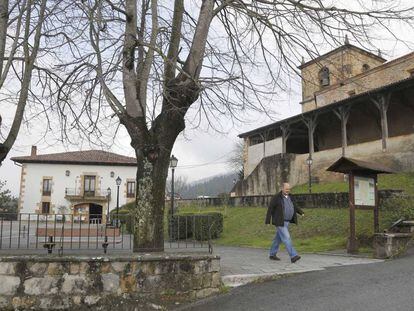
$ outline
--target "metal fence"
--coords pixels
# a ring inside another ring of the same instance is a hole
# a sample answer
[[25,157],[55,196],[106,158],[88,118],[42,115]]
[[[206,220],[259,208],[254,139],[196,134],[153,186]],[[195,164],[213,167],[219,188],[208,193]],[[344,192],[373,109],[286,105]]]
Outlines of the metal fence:
[[[104,218],[100,215],[84,214],[80,215],[66,214],[44,214],[22,213],[18,214],[0,213],[0,253],[6,253],[10,254],[23,252],[34,253],[56,253],[60,254],[67,253],[105,253],[132,252],[134,240],[133,236],[134,224],[134,218],[128,214],[111,215],[109,219]],[[185,227],[174,219],[163,214],[164,224],[163,232],[164,238],[164,251],[205,251],[212,252],[211,233],[211,227],[212,221],[208,218],[203,222],[188,219]],[[208,215],[202,216],[197,214],[197,217],[209,217]],[[145,250],[151,251],[152,245]],[[191,221],[191,231],[188,225]]]

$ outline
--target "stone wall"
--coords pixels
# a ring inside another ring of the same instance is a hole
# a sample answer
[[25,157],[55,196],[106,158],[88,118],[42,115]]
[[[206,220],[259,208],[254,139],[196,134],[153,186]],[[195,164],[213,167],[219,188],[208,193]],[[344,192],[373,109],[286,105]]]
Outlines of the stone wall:
[[344,81],[340,84],[338,83],[315,94],[316,101],[318,108],[349,97],[349,92],[355,92],[356,95],[385,85],[411,77],[411,73],[414,68],[413,64],[414,58],[414,53],[410,53],[394,60],[377,67],[365,73]]
[[150,298],[175,295],[175,297],[184,296],[190,298],[202,298],[218,292],[221,284],[219,257],[210,255],[199,256],[179,255],[135,255],[95,257],[87,257],[23,256],[0,256],[0,310],[43,309],[47,310],[62,309],[81,309],[86,307],[100,308],[100,310],[110,310],[132,300],[137,304]]
[[[365,63],[370,68],[374,68],[383,64],[383,60],[373,55],[349,45],[344,45],[343,47],[333,51],[331,53],[304,67],[301,72],[302,76],[302,112],[309,111],[321,106],[319,99],[315,103],[315,93],[322,93],[338,85],[345,80],[361,74],[364,70],[363,67]],[[318,74],[320,70],[324,66],[328,67],[330,72],[330,86],[324,87],[320,85]]]
[[296,155],[290,154],[278,154],[263,158],[249,176],[236,184],[233,190],[237,195],[263,195],[273,193],[283,181],[289,180],[291,173],[291,165],[294,161]]
[[[292,194],[291,197],[297,207],[304,208],[348,208],[349,196],[347,192],[340,192],[336,193],[324,193],[302,194]],[[243,206],[260,206],[267,207],[273,195],[257,195],[253,196],[247,196],[231,197],[227,200],[229,205],[238,207]],[[197,200],[189,200],[177,201],[178,206],[181,207],[187,206],[192,204],[202,206],[215,206],[224,204],[223,200],[219,198],[211,198],[209,199],[203,199],[203,201]],[[403,192],[400,190],[379,190],[379,202],[380,206],[383,201],[392,197],[400,195]]]
[[[296,185],[307,183],[309,178],[307,162],[308,154],[286,154],[283,156],[280,154],[263,158],[254,170],[244,180],[237,183],[233,190],[236,196],[242,196],[263,195],[272,194],[280,188],[281,183],[285,181],[289,182],[292,187]],[[373,162],[381,163],[389,167],[396,172],[407,172],[414,171],[414,134],[409,134],[396,137],[391,137],[387,139],[387,149],[385,153],[382,149],[382,141],[378,140],[357,144],[347,146],[345,151],[347,157]],[[312,176],[318,178],[320,182],[342,181],[344,174],[329,172],[325,170],[342,156],[342,148],[335,148],[313,153]]]
[[244,173],[247,177],[254,169],[261,160],[266,157],[282,153],[282,140],[281,136],[276,138],[271,140],[265,141],[262,143],[256,144],[248,147],[247,153],[248,157],[246,163],[244,166]]

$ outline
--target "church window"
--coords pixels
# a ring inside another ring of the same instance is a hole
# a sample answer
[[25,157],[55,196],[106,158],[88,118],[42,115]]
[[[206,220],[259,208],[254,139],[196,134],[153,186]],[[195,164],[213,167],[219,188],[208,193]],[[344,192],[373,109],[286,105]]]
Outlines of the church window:
[[319,72],[319,81],[321,86],[329,86],[330,84],[330,72],[328,67],[323,67]]

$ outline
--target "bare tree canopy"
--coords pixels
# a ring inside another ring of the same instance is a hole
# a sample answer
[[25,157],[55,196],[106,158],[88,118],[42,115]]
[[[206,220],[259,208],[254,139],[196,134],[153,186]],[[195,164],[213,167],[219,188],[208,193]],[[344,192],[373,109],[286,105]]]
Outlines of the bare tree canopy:
[[128,132],[137,158],[137,205],[134,212],[135,222],[134,250],[163,250],[163,220],[165,188],[170,154],[177,137],[184,129],[187,121],[195,126],[204,120],[216,128],[216,118],[225,118],[230,122],[238,120],[245,110],[254,110],[268,113],[277,96],[288,91],[293,76],[298,73],[296,68],[303,56],[313,59],[324,45],[337,46],[342,43],[344,34],[348,34],[350,40],[364,46],[371,46],[377,32],[384,31],[398,40],[391,27],[390,21],[412,28],[414,12],[412,8],[392,0],[365,1],[357,0],[342,2],[303,0],[209,0],[195,1],[173,0],[96,0],[68,1],[72,4],[69,10],[62,10],[54,22],[59,26],[50,36],[61,39],[63,47],[52,54],[59,65],[56,71],[63,80],[56,98],[62,131],[76,127],[93,141],[101,138],[101,130],[114,124],[114,115]]
[[[188,187],[187,177],[183,176],[179,176],[174,178],[174,193],[181,196],[183,191]],[[166,187],[165,192],[169,195],[167,196],[171,197],[172,193],[171,194],[172,188],[172,179],[170,178],[168,178],[166,182]]]
[[271,101],[279,93],[288,90],[290,81],[302,56],[314,57],[318,55],[321,42],[338,47],[345,33],[354,41],[366,45],[371,43],[373,33],[380,30],[391,32],[388,23],[392,20],[412,27],[413,8],[399,6],[393,1],[371,1],[368,8],[365,1],[353,1],[353,5],[333,6],[330,1],[260,0],[243,1],[239,0],[168,1],[154,0],[86,0],[75,4],[73,10],[67,11],[64,20],[68,21],[64,28],[71,39],[59,69],[66,77],[58,98],[63,123],[78,121],[79,127],[92,133],[102,119],[114,113],[129,133],[138,162],[134,249],[163,249],[163,227],[164,193],[170,154],[177,136],[184,130],[187,112],[192,109],[193,120],[186,120],[195,124],[204,118],[214,127],[216,117],[224,116],[231,122],[239,117],[239,113],[249,109],[267,112]]
[[0,125],[0,166],[15,142],[25,115],[28,103],[30,103],[30,118],[37,118],[38,114],[42,114],[47,119],[47,111],[51,107],[45,103],[49,99],[59,80],[56,74],[52,72],[50,63],[51,57],[51,52],[55,46],[48,45],[52,34],[57,31],[51,18],[66,8],[62,1],[32,0],[0,0]]

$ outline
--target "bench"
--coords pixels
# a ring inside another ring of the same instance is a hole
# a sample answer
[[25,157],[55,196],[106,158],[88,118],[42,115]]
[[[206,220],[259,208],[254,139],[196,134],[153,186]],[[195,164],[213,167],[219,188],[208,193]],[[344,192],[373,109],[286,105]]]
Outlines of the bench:
[[105,227],[77,228],[55,228],[51,227],[47,228],[42,228],[38,227],[36,231],[36,236],[43,237],[52,236],[56,238],[60,238],[62,237],[66,239],[84,237],[97,238],[95,237],[102,238],[108,235],[108,238],[115,237],[120,237],[120,228],[112,227]]

